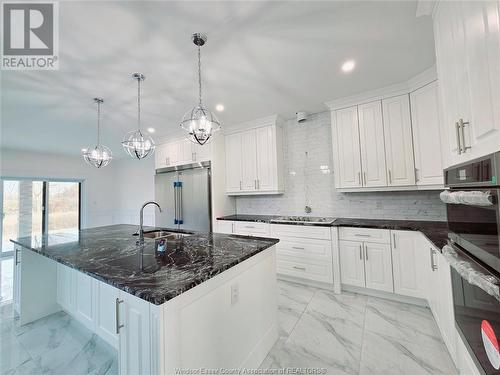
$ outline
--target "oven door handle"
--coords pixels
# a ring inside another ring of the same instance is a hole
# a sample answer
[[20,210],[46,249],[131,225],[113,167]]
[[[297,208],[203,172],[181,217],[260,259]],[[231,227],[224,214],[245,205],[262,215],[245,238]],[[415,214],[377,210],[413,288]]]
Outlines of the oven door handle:
[[478,287],[488,294],[495,298],[500,302],[500,280],[491,274],[488,274],[486,270],[479,264],[470,258],[450,242],[442,248],[443,255],[447,260],[452,268],[456,270],[458,274],[470,284]]
[[452,191],[446,190],[440,193],[440,198],[444,203],[449,204],[461,204],[465,205],[486,207],[495,205],[494,198],[490,190],[480,191]]

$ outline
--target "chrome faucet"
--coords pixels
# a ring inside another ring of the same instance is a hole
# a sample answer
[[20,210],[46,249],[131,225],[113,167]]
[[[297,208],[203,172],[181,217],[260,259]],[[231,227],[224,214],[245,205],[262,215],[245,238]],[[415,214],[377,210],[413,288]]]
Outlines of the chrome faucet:
[[147,205],[152,204],[157,206],[160,212],[162,212],[162,210],[159,204],[154,201],[149,201],[145,203],[144,203],[140,210],[140,219],[139,238],[137,242],[137,243],[141,245],[144,244],[144,238],[143,219],[143,213],[144,209]]

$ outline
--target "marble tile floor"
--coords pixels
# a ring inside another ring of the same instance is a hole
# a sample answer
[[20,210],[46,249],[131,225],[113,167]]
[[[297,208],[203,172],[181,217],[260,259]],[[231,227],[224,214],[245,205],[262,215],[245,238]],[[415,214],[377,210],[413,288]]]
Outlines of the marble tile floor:
[[21,327],[14,316],[11,304],[5,304],[0,307],[0,375],[7,375],[23,374],[37,375],[41,374],[54,375],[118,375],[117,351],[81,324],[62,311]]
[[413,375],[459,375],[441,337],[436,322],[428,308],[400,303],[378,298],[351,293],[336,295],[332,292],[289,282],[279,281],[279,314],[280,338],[261,366],[262,369],[303,368],[311,368],[324,369],[324,373],[338,375],[348,374]]

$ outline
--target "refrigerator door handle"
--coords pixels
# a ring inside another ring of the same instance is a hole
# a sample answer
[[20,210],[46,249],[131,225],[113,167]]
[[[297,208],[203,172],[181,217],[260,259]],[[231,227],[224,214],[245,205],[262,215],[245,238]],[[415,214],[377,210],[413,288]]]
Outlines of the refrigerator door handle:
[[178,223],[178,201],[177,196],[178,194],[177,181],[174,181],[173,185],[174,187],[174,224],[177,225]]
[[179,208],[178,210],[179,214],[178,219],[178,223],[179,225],[183,224],[183,220],[182,203],[182,181],[178,182],[178,204]]

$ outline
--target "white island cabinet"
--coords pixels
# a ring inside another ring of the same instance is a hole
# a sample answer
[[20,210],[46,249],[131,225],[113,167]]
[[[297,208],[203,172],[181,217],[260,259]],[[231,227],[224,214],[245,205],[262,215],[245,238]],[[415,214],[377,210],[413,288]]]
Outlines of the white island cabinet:
[[20,268],[16,274],[17,294],[16,307],[22,325],[63,309],[69,314],[116,348],[120,375],[169,375],[180,369],[258,368],[278,338],[277,315],[277,292],[275,246],[270,247],[184,292],[159,304],[147,301],[108,284],[93,276],[62,264],[25,247],[17,246],[17,261]]

